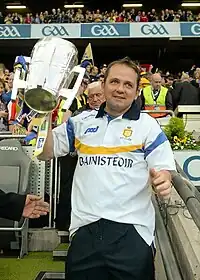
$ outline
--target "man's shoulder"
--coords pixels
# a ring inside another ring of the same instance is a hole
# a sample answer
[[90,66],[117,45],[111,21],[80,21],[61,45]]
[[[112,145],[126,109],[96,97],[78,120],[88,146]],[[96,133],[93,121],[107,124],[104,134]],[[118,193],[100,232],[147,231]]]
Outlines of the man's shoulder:
[[152,117],[147,113],[145,111],[141,111],[139,121],[146,124],[146,125],[150,124],[157,123],[156,119]]

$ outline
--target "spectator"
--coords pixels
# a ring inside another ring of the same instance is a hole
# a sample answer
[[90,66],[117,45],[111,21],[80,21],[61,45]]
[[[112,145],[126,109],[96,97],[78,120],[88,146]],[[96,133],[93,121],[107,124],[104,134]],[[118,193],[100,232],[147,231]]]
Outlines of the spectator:
[[4,22],[6,24],[12,24],[13,23],[13,19],[10,13],[5,17]]
[[155,22],[156,21],[156,17],[157,17],[155,9],[152,9],[150,13],[148,13],[148,21],[151,22]]
[[140,17],[140,22],[148,22],[148,18],[145,13],[144,11],[143,11]]
[[40,18],[38,13],[37,12],[35,18],[34,23],[36,24],[40,24],[41,23]]
[[17,12],[16,14],[15,12],[13,19],[13,24],[20,24],[21,22],[20,17]]
[[3,99],[2,96],[5,91],[5,85],[3,80],[0,80],[0,129],[1,133],[3,131],[8,131],[8,113],[6,104]]
[[3,80],[4,80],[4,76],[5,72],[4,74],[5,69],[5,65],[2,63],[0,63],[0,79]]
[[2,12],[0,12],[0,24],[3,24],[4,22],[4,18]]
[[199,105],[200,103],[200,99],[199,88],[197,88],[190,83],[190,78],[188,74],[184,73],[183,73],[181,78],[181,82],[175,84],[174,90],[172,92],[173,103],[173,107],[174,111],[176,109],[178,105]]
[[136,22],[140,22],[141,15],[141,11],[138,11],[138,13],[135,19]]
[[27,13],[26,17],[24,19],[24,23],[27,24],[31,24],[32,22],[31,17],[29,13]]
[[94,81],[98,80],[98,73],[99,71],[97,66],[93,66],[91,69],[90,76],[91,80]]

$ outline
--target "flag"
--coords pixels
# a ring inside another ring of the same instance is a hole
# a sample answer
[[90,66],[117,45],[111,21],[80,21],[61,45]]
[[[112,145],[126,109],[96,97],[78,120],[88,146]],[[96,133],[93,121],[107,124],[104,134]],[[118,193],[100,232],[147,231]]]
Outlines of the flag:
[[81,61],[81,67],[85,68],[90,64],[94,65],[94,62],[92,50],[91,43],[89,43],[85,50],[84,54]]

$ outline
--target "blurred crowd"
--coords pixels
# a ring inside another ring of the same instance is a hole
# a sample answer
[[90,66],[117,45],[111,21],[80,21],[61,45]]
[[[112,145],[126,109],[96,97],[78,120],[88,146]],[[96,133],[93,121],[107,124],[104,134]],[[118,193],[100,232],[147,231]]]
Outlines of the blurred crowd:
[[[152,66],[145,70],[141,65],[137,64],[141,71],[141,74],[139,87],[141,93],[147,87],[151,88],[153,93],[159,92],[165,88],[170,95],[170,100],[167,109],[174,110],[179,105],[196,105],[200,104],[200,68],[194,66],[187,72],[180,73],[176,75],[169,74],[169,72],[165,73],[161,71],[152,71]],[[34,129],[31,123],[24,122],[23,117],[20,123],[16,121],[17,113],[13,106],[17,104],[11,100],[14,74],[5,68],[4,64],[0,64],[0,133],[7,133],[29,135],[35,136],[28,140],[36,139],[37,133]],[[86,69],[86,73],[81,85],[76,99],[72,104],[69,110],[71,115],[75,114],[81,110],[90,108],[91,109],[96,108],[103,100],[103,94],[100,89],[100,82],[104,80],[104,76],[108,66],[104,64],[99,67],[90,63],[89,61],[85,61],[84,66]],[[68,112],[63,112],[61,102],[52,115],[53,126],[56,126],[62,123],[68,116]],[[140,104],[141,108],[145,110],[145,106]],[[97,92],[94,92],[96,88]]]
[[46,23],[44,24],[53,23],[82,23],[105,22],[180,22],[178,21],[185,22],[200,21],[200,13],[195,14],[190,10],[181,10],[175,11],[170,9],[166,9],[161,11],[157,11],[154,9],[148,12],[134,9],[128,10],[124,10],[120,11],[112,10],[111,12],[107,11],[100,11],[99,9],[95,11],[84,10],[80,9],[71,9],[63,11],[59,9],[53,9],[50,13],[47,11],[34,14],[28,13],[24,15],[16,13],[8,13],[7,15],[3,15],[0,11],[0,24],[18,24],[22,23],[27,24],[37,24]]

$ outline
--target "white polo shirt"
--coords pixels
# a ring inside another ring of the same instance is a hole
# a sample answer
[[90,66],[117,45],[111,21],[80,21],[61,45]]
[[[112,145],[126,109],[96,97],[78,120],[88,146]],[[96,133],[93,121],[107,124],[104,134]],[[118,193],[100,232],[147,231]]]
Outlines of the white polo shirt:
[[105,104],[100,107],[99,112],[96,111],[84,112],[77,116],[71,118],[68,122],[61,125],[53,130],[54,148],[54,153],[55,157],[63,156],[76,149],[78,154],[78,161],[74,176],[72,191],[72,206],[70,234],[73,234],[78,228],[96,221],[102,218],[121,223],[133,224],[138,232],[145,241],[150,245],[154,239],[155,221],[155,214],[151,199],[151,189],[148,184],[149,176],[149,169],[154,168],[157,170],[175,170],[174,156],[169,143],[165,135],[156,121],[146,113],[141,113],[134,102],[129,111],[122,116],[112,119],[104,112]]

